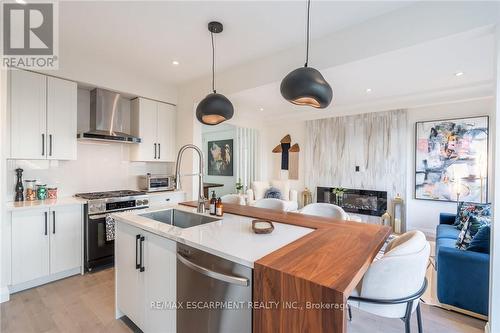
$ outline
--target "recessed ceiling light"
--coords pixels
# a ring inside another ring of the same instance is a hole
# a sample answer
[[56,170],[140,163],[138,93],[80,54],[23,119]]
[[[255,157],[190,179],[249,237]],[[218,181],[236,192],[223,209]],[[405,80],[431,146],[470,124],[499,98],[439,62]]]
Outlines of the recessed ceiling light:
[[366,91],[366,93],[371,93],[372,91],[372,89],[371,88],[367,88]]
[[264,108],[262,107],[259,108],[260,111],[264,111]]
[[456,71],[455,76],[459,77],[464,75],[464,72],[457,72]]
[[17,0],[15,1],[19,4],[23,4],[24,5],[27,3],[23,0]]
[[173,60],[172,63],[172,65],[176,66],[180,64],[179,61]]

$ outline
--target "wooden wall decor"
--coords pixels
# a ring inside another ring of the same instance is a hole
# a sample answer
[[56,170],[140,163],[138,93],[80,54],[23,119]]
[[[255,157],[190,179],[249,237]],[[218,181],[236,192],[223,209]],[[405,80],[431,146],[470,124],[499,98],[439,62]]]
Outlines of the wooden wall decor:
[[299,176],[299,156],[300,148],[298,144],[296,142],[289,150],[289,156],[288,175],[289,179],[298,180]]
[[291,143],[291,136],[288,134],[282,138],[279,145],[276,146],[272,151],[273,153],[277,153],[281,154],[281,170],[289,170],[289,179],[298,179],[298,169],[299,165],[298,153],[300,152],[300,148],[297,143],[293,145]]

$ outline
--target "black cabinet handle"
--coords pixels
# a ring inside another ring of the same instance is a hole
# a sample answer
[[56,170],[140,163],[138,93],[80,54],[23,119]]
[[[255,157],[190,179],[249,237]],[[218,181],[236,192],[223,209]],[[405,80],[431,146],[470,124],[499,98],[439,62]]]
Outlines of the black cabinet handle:
[[47,222],[48,218],[48,213],[46,212],[44,212],[45,220],[45,230],[44,234],[47,235],[48,233],[48,223],[47,225],[48,221]]
[[52,156],[52,134],[50,134],[49,137],[49,156]]
[[154,143],[154,159],[157,159],[157,145],[158,144]]
[[56,216],[55,211],[52,211],[53,215],[53,234],[55,234],[56,226],[55,228]]
[[139,245],[138,244],[138,240],[140,240],[140,234],[136,235],[136,244],[135,244],[136,246],[135,250],[136,258],[135,263],[136,269],[140,269],[141,265],[138,259],[138,249]]
[[140,241],[140,272],[144,272],[145,270],[143,259],[144,255],[144,245],[145,237],[143,236],[141,236]]
[[160,143],[158,143],[158,159],[160,159],[161,149]]
[[46,155],[45,154],[45,134],[42,133],[41,136],[42,134],[42,156]]

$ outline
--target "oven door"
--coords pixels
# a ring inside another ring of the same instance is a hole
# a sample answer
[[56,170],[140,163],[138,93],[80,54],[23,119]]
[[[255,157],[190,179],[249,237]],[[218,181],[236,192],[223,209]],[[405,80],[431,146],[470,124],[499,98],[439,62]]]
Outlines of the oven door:
[[109,265],[114,263],[114,240],[108,241],[106,239],[106,227],[105,223],[106,219],[106,214],[96,214],[92,215],[88,215],[86,229],[86,267],[89,271],[98,266]]

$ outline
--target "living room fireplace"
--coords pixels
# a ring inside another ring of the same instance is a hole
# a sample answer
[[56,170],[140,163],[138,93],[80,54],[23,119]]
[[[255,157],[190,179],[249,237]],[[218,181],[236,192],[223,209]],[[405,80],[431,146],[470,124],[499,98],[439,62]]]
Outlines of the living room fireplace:
[[381,216],[387,211],[387,192],[385,191],[362,190],[358,189],[341,189],[337,195],[334,190],[339,189],[334,187],[317,187],[317,202],[331,203],[342,207],[347,213],[355,213],[364,215]]

